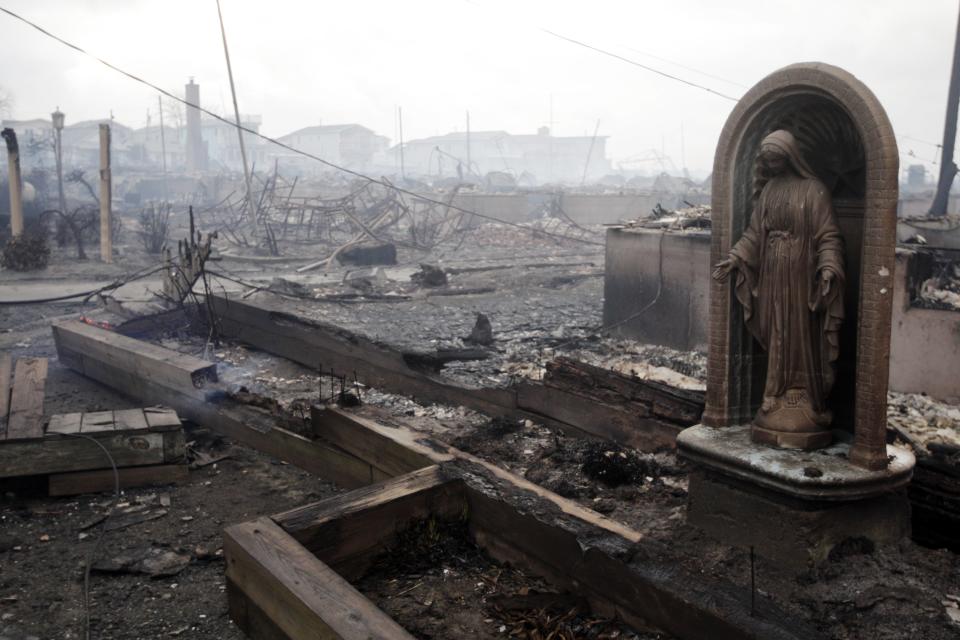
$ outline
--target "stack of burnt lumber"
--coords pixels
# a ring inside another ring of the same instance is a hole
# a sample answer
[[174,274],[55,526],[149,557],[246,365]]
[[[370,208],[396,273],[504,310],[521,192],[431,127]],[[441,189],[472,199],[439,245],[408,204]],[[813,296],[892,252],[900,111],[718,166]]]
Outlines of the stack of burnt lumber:
[[302,435],[282,426],[290,416],[278,416],[263,408],[244,402],[239,394],[229,393],[218,381],[216,364],[75,320],[54,324],[53,331],[60,360],[65,366],[144,404],[158,404],[174,408],[181,418],[202,425],[254,448],[287,461],[313,473],[321,474],[347,487],[359,486],[357,478],[362,478],[363,484],[382,479],[382,474],[367,463],[321,441]]
[[[47,423],[44,419],[44,394],[48,363],[46,358],[19,358],[15,367],[9,354],[0,354],[0,479],[28,476],[46,476],[50,495],[67,495],[113,489],[117,480],[125,487],[174,482],[186,478],[187,470],[184,461],[184,437],[181,424],[175,411],[159,407],[113,411],[53,415]],[[112,466],[119,468],[116,477]]]

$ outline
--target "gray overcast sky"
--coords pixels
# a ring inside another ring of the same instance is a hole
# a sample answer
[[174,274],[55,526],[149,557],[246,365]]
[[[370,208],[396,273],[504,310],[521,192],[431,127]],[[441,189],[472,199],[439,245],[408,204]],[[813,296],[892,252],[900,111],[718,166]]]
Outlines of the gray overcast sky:
[[[515,133],[531,133],[550,120],[552,95],[554,130],[558,135],[590,135],[599,118],[601,135],[609,135],[608,154],[614,161],[649,156],[651,149],[663,149],[679,167],[684,156],[691,171],[708,173],[716,140],[733,103],[544,34],[542,26],[735,96],[776,68],[795,62],[816,60],[838,65],[859,76],[877,95],[889,113],[904,153],[912,150],[930,166],[936,148],[906,137],[935,142],[941,139],[958,6],[957,0],[675,0],[671,2],[584,0],[355,0],[335,2],[221,0],[242,112],[263,114],[263,133],[276,136],[311,124],[358,122],[396,140],[396,106],[402,104],[406,139],[462,130],[468,108],[473,130],[503,129]],[[196,76],[204,106],[223,113],[230,109],[230,97],[214,0],[0,0],[0,4],[95,54],[179,94],[189,76]],[[13,118],[46,117],[58,104],[72,122],[109,115],[130,126],[144,126],[148,108],[156,118],[156,94],[5,15],[0,14],[4,52],[0,66],[0,85],[14,96]],[[724,81],[671,64],[689,66]]]

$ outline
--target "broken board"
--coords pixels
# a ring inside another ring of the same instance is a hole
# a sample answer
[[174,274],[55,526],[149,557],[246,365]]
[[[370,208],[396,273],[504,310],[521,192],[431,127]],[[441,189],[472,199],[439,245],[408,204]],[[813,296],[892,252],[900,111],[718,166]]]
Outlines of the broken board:
[[[13,368],[10,354],[0,354],[0,442],[39,437],[42,433],[44,409],[44,392],[48,367],[47,358],[19,358]],[[14,375],[11,380],[11,369]]]
[[139,409],[61,414],[54,415],[35,437],[0,441],[0,478],[40,475],[48,476],[52,495],[68,495],[74,493],[109,490],[114,487],[114,476],[110,458],[120,472],[121,486],[136,486],[180,480],[185,477],[185,446],[183,429],[175,412],[171,409],[152,407],[147,409]]

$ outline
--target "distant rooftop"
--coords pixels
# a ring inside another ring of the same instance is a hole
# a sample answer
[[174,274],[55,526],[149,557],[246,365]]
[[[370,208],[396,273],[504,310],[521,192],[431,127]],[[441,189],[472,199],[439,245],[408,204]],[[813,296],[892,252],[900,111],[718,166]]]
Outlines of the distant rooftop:
[[284,135],[283,138],[300,135],[335,134],[344,132],[353,129],[361,129],[372,133],[372,130],[359,124],[336,124],[334,125],[320,125],[305,127]]

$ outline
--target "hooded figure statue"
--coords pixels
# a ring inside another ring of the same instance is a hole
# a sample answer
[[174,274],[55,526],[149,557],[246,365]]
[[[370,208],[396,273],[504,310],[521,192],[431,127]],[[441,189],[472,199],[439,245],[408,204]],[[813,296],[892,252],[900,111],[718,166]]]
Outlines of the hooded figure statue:
[[827,187],[813,174],[800,152],[792,133],[778,129],[763,139],[756,163],[753,212],[747,229],[730,251],[727,259],[717,264],[712,277],[723,282],[735,270],[735,290],[748,329],[768,354],[763,402],[751,427],[753,441],[784,447],[810,449],[826,446],[832,441],[829,429],[832,417],[825,403],[834,382],[834,365],[839,353],[839,330],[843,317],[844,268],[843,241]]

